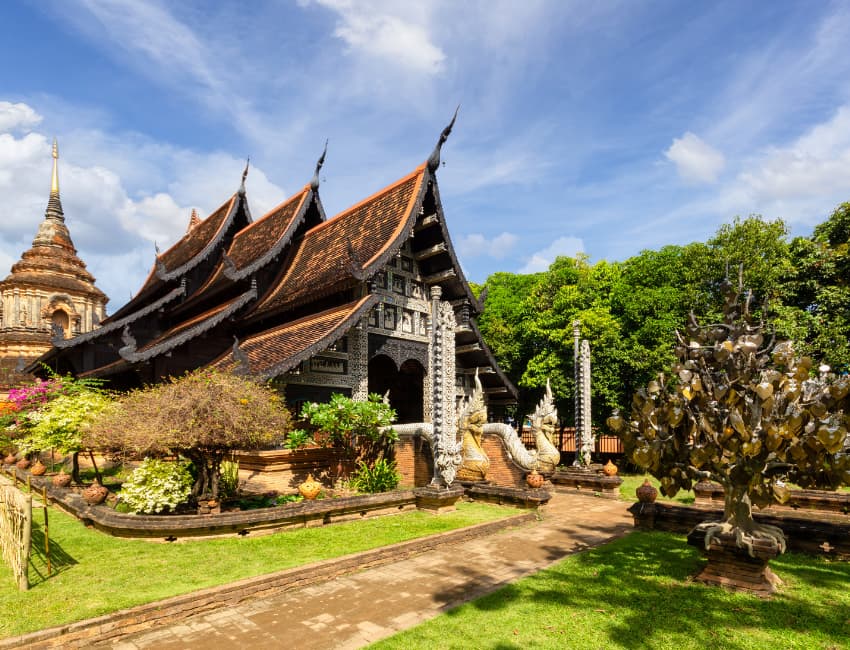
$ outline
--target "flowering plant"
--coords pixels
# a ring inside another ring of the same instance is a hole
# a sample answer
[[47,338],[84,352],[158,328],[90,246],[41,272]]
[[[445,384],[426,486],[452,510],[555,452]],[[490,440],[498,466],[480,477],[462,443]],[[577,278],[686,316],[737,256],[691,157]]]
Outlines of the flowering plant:
[[152,458],[145,458],[141,465],[135,469],[129,479],[125,481],[119,494],[119,500],[129,506],[134,512],[148,514],[160,513],[167,508],[172,509],[187,501],[191,495],[193,480],[185,463],[164,461]]

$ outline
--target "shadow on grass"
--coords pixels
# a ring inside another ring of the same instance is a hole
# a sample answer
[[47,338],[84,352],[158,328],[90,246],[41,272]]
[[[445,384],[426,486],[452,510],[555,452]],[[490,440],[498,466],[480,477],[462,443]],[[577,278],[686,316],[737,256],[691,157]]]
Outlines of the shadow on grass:
[[[762,642],[780,643],[781,647],[840,647],[850,633],[849,598],[845,587],[850,583],[850,563],[831,562],[789,553],[770,565],[787,584],[771,601],[692,583],[689,578],[704,564],[697,550],[687,546],[682,537],[662,533],[635,533],[594,549],[470,603],[467,607],[448,612],[449,617],[467,618],[479,626],[485,625],[470,610],[499,614],[499,618],[526,620],[538,629],[545,626],[561,634],[589,623],[616,647],[670,647],[671,639],[678,639],[687,647],[720,647],[741,650],[760,646]],[[549,556],[557,557],[559,549],[547,549]],[[502,641],[503,647],[517,647]]]
[[49,538],[50,575],[48,571],[47,555],[45,551],[45,537],[43,529],[39,526],[33,525],[31,536],[31,551],[29,565],[29,579],[31,588],[47,581],[62,572],[77,564],[77,560],[65,551],[60,543]]

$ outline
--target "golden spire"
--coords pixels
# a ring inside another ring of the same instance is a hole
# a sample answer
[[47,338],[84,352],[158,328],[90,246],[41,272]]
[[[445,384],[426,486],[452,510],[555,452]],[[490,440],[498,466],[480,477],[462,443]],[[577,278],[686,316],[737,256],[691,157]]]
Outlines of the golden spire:
[[52,149],[53,165],[51,185],[51,194],[59,194],[58,165],[58,150],[57,139],[54,138]]
[[191,213],[187,231],[188,232],[190,231],[200,223],[202,222],[198,215],[196,210],[193,208]]

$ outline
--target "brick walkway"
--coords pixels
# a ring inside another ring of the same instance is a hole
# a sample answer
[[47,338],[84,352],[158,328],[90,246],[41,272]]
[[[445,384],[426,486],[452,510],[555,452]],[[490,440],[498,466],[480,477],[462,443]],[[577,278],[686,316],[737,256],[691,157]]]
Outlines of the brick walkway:
[[358,648],[434,617],[451,608],[492,591],[507,583],[540,570],[569,555],[623,534],[632,528],[626,502],[558,492],[545,510],[542,521],[481,538],[460,546],[449,546],[427,552],[402,562],[373,568],[324,583],[290,591],[274,597],[208,613],[168,627],[159,628],[127,638],[113,646],[121,650],[199,648],[206,650],[242,648],[296,647],[300,650]]

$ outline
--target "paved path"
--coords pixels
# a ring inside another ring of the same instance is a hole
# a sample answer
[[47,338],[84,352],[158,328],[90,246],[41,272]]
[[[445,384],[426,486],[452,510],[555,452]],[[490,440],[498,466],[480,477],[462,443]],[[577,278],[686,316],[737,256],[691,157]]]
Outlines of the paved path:
[[440,548],[395,564],[389,564],[235,607],[208,613],[168,627],[160,628],[125,639],[113,647],[123,650],[199,648],[206,650],[244,648],[355,649],[418,624],[462,603],[490,592],[507,583],[540,570],[570,554],[601,543],[632,528],[626,502],[557,492],[544,512],[542,521],[481,538],[472,542]]

